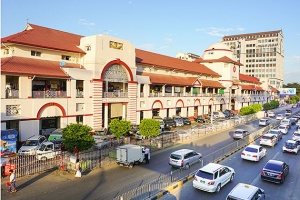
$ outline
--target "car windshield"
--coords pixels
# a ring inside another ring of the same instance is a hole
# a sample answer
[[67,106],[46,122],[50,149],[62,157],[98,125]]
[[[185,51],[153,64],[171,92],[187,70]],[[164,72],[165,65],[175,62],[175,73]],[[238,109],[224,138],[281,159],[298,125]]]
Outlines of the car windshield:
[[173,122],[173,120],[171,119],[166,119],[166,122]]
[[244,132],[242,131],[235,131],[235,134],[242,134]]
[[287,127],[283,126],[279,126],[279,129],[285,129]]
[[38,146],[38,141],[36,140],[27,140],[23,146]]
[[260,121],[260,122],[264,122],[267,121],[263,119],[261,120]]
[[197,171],[196,176],[206,179],[213,180],[213,175],[214,174],[210,173],[204,171],[198,170],[198,173]]
[[296,147],[296,144],[294,143],[285,142],[286,149],[287,148],[288,148],[292,149]]
[[262,139],[271,139],[271,137],[270,136],[266,136],[264,135],[263,134]]
[[257,151],[258,149],[251,147],[246,147],[245,151],[256,153],[257,153]]
[[265,167],[265,169],[276,171],[282,171],[282,166],[279,164],[272,163],[268,162]]
[[47,146],[43,144],[42,144],[40,148],[39,149],[40,151],[44,151]]
[[300,136],[300,133],[294,133],[294,136]]
[[180,160],[181,158],[181,156],[176,154],[172,154],[171,153],[170,158],[177,160]]
[[273,132],[271,129],[270,134],[277,134],[279,132],[274,130],[273,129]]

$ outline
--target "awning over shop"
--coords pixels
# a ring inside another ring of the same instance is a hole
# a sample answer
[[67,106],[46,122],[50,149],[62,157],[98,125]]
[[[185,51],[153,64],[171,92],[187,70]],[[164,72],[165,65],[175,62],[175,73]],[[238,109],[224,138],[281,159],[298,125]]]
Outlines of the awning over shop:
[[203,80],[201,79],[200,81],[202,85],[202,87],[217,88],[225,88],[220,82],[211,80]]
[[168,75],[159,74],[149,73],[144,72],[143,71],[142,76],[148,76],[150,80],[151,84],[168,84],[172,85],[189,86],[193,86],[194,82],[198,79],[195,77],[183,77]]
[[253,85],[240,85],[242,88],[242,90],[245,90],[256,91],[254,90],[259,91],[264,91],[262,87]]

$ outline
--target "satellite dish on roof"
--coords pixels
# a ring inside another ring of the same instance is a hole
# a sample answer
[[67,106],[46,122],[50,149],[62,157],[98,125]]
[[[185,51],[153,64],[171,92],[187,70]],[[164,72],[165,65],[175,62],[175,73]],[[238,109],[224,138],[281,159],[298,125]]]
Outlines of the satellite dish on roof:
[[66,62],[64,61],[60,61],[60,66],[65,66]]

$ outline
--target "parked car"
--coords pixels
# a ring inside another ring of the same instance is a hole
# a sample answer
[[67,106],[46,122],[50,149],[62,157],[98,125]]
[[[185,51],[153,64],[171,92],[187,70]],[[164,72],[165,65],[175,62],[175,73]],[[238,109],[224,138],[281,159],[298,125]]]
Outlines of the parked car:
[[227,113],[231,116],[229,117],[233,117],[235,114],[236,113],[232,110],[225,110],[224,113]]
[[184,123],[182,118],[178,116],[177,116],[173,118],[176,124],[176,127],[179,127],[184,126]]
[[275,113],[272,111],[268,111],[268,117],[272,117],[271,118],[275,117]]
[[282,134],[280,130],[278,129],[272,129],[266,133],[273,134],[277,137],[277,139],[278,141],[282,139]]
[[230,118],[230,113],[226,112],[223,112],[223,113],[225,117],[225,119],[226,119]]
[[247,160],[254,161],[258,161],[262,158],[266,156],[267,152],[266,148],[263,147],[259,145],[249,145],[242,151],[241,156],[241,158]]
[[276,119],[277,120],[281,120],[285,117],[281,114],[277,114]]
[[199,123],[205,123],[205,120],[203,116],[195,116],[194,118],[194,122],[195,121]]
[[176,125],[175,121],[171,118],[166,118],[163,120],[165,124],[166,129],[167,128],[176,128]]
[[193,164],[200,161],[202,158],[202,157],[201,153],[199,153],[191,149],[182,149],[171,153],[169,157],[169,165],[171,165],[173,167],[183,168],[187,169]]
[[283,148],[283,153],[288,152],[297,154],[299,152],[300,148],[300,141],[291,140],[287,140],[284,145]]
[[271,134],[266,134],[262,135],[262,136],[260,140],[260,145],[264,145],[268,146],[273,147],[278,143],[277,137],[275,135]]
[[266,126],[270,124],[270,123],[269,119],[263,118],[265,119],[260,119],[259,122],[259,126]]
[[238,183],[230,192],[227,196],[226,200],[264,200],[265,198],[265,194],[264,190],[255,186],[243,183]]
[[220,118],[225,118],[225,116],[222,112],[218,111],[214,111],[213,113],[213,117],[217,119]]
[[193,187],[204,191],[218,193],[223,186],[227,183],[233,181],[235,173],[234,169],[230,167],[219,164],[213,163],[209,163],[203,167],[198,170],[194,176],[193,185]]
[[287,134],[289,129],[287,125],[279,125],[278,130],[280,130],[282,134],[286,135]]
[[282,161],[274,160],[269,160],[264,167],[261,172],[261,179],[267,181],[278,183],[284,183],[285,180],[289,172],[289,165]]
[[136,134],[139,130],[139,125],[132,124],[130,127],[129,133],[132,135]]
[[300,132],[299,131],[295,131],[292,136],[292,139],[296,141],[300,141]]
[[184,125],[191,125],[191,121],[188,117],[184,117],[182,118],[183,120]]
[[35,155],[37,150],[43,143],[47,141],[47,138],[45,136],[39,135],[35,135],[27,139],[20,149],[19,148],[18,155],[22,156],[25,155]]
[[235,139],[242,139],[246,136],[249,135],[249,132],[245,130],[241,129],[238,129],[234,132],[233,137]]

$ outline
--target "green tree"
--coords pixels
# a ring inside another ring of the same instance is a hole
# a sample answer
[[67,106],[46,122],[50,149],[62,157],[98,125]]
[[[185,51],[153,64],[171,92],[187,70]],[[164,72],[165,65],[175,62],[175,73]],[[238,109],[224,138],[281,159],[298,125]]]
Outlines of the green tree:
[[279,107],[279,102],[275,100],[272,100],[270,103],[271,109],[274,109]]
[[160,130],[160,122],[154,119],[148,119],[146,118],[142,120],[139,126],[139,128],[140,134],[146,137],[150,137],[157,136],[159,134]]
[[120,137],[124,135],[129,132],[130,128],[130,123],[131,125],[130,121],[115,119],[114,119],[110,122],[109,126],[111,133],[118,138],[119,141]]
[[272,108],[270,104],[271,103],[266,103],[263,105],[263,109],[266,110],[271,110]]
[[95,144],[94,139],[90,132],[92,129],[92,128],[86,125],[78,124],[70,124],[65,128],[63,129],[62,134],[63,138],[63,142],[67,151],[69,152],[73,152],[73,151],[76,146],[79,151],[81,151],[89,149]]

